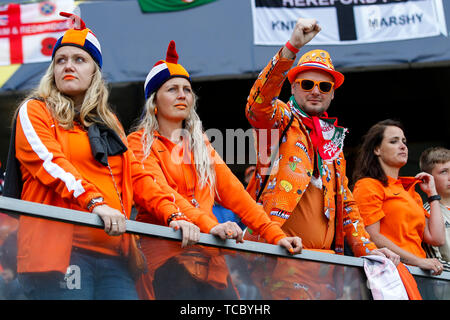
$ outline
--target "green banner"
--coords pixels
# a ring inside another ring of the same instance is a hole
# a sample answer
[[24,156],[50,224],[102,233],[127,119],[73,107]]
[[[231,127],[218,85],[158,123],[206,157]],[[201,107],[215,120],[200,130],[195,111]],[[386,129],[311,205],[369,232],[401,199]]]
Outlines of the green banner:
[[142,11],[145,12],[160,12],[175,11],[187,9],[205,4],[212,2],[217,0],[138,0]]

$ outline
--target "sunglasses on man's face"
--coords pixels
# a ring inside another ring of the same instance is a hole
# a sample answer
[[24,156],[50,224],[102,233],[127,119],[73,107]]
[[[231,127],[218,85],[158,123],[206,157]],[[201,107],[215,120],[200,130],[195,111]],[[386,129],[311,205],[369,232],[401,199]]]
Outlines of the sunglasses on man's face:
[[299,84],[301,88],[305,91],[309,91],[313,90],[314,86],[318,85],[317,86],[320,92],[325,94],[330,92],[334,86],[334,82],[328,81],[318,81],[307,79],[296,79],[295,82]]

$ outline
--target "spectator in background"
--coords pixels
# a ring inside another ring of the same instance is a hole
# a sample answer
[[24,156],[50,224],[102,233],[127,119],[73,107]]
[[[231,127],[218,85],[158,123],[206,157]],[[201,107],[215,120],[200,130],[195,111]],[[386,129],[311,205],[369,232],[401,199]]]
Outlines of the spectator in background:
[[[130,214],[133,201],[146,208],[149,212],[184,217],[172,200],[171,196],[162,192],[150,174],[144,171],[130,150],[126,146],[126,137],[121,125],[108,104],[108,92],[101,76],[102,56],[98,40],[79,17],[71,14],[61,13],[72,20],[73,26],[55,44],[51,62],[37,89],[19,106],[15,116],[15,156],[20,163],[21,181],[23,186],[20,198],[24,200],[98,214],[104,224],[104,230],[22,215],[19,219],[17,265],[20,281],[27,295],[33,299],[137,299],[135,284],[127,264],[131,238],[126,232],[126,221]],[[183,228],[184,246],[199,239],[198,228],[188,221],[171,221],[173,228]],[[72,288],[66,285],[65,276],[72,264],[79,267],[80,287]]]
[[[442,147],[432,147],[427,149],[421,154],[419,162],[421,170],[432,175],[434,178],[437,193],[440,199],[437,196],[435,202],[438,202],[444,219],[446,240],[442,246],[433,246],[426,244],[424,247],[429,258],[437,258],[443,265],[445,271],[450,271],[450,150]],[[431,208],[431,204],[427,201],[423,206],[429,213]]]
[[[279,244],[293,253],[298,253],[301,249],[300,239],[296,237],[287,237],[278,224],[271,222],[262,210],[247,193],[242,185],[212,147],[203,131],[201,122],[196,112],[196,97],[192,90],[189,73],[178,62],[178,55],[175,48],[175,42],[171,41],[168,48],[166,59],[158,61],[150,71],[145,82],[145,94],[146,100],[143,116],[135,131],[128,136],[129,145],[146,170],[152,172],[163,189],[174,195],[175,201],[191,220],[205,233],[209,233],[224,239],[234,239],[238,242],[242,242],[243,232],[235,222],[219,223],[213,213],[212,208],[215,201],[239,215],[243,223],[259,231],[269,243]],[[157,242],[153,239],[147,241],[143,239],[142,248],[149,256],[149,271],[140,281],[140,293],[147,298],[174,299],[178,298],[193,299],[232,299],[237,297],[230,282],[230,277],[224,258],[219,249],[203,247],[195,248],[194,252],[177,250],[166,241]],[[138,211],[137,220],[158,223],[166,223],[161,219],[155,221],[143,206],[137,206]],[[200,292],[194,291],[201,287]]]
[[247,187],[256,169],[256,166],[254,165],[250,165],[252,166],[247,167],[244,173],[244,186]]
[[[414,177],[399,177],[399,171],[408,161],[408,150],[405,137],[401,123],[393,120],[384,120],[372,126],[364,137],[356,161],[353,179],[356,182],[353,193],[368,232],[376,245],[386,247],[398,254],[404,263],[417,266],[423,269],[430,270],[436,274],[440,274],[443,270],[442,264],[436,259],[426,258],[426,254],[422,247],[423,242],[437,246],[443,245],[445,241],[445,233],[443,219],[437,198],[437,193],[433,176],[423,171]],[[430,204],[430,215],[423,209],[421,196],[414,190],[417,183],[428,197]]]

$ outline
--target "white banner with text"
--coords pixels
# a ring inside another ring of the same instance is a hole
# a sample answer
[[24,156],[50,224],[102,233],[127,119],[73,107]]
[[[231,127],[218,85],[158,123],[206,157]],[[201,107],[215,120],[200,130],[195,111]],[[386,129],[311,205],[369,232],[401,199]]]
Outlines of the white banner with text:
[[252,8],[254,35],[254,45],[282,45],[289,39],[298,18],[312,18],[317,20],[323,30],[308,44],[317,45],[339,45],[373,43],[387,41],[394,41],[430,37],[442,35],[447,36],[447,30],[442,0],[292,0],[251,0]]

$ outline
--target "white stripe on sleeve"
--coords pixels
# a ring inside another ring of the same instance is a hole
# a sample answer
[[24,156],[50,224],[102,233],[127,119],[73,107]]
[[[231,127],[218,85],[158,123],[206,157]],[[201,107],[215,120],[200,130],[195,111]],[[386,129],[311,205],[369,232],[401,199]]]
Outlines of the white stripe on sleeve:
[[25,137],[33,150],[43,162],[43,167],[53,178],[62,180],[69,191],[74,191],[73,195],[76,198],[85,192],[80,180],[77,180],[72,173],[68,172],[52,161],[53,155],[42,142],[33,127],[27,112],[27,105],[30,100],[28,100],[20,107],[19,116]]

